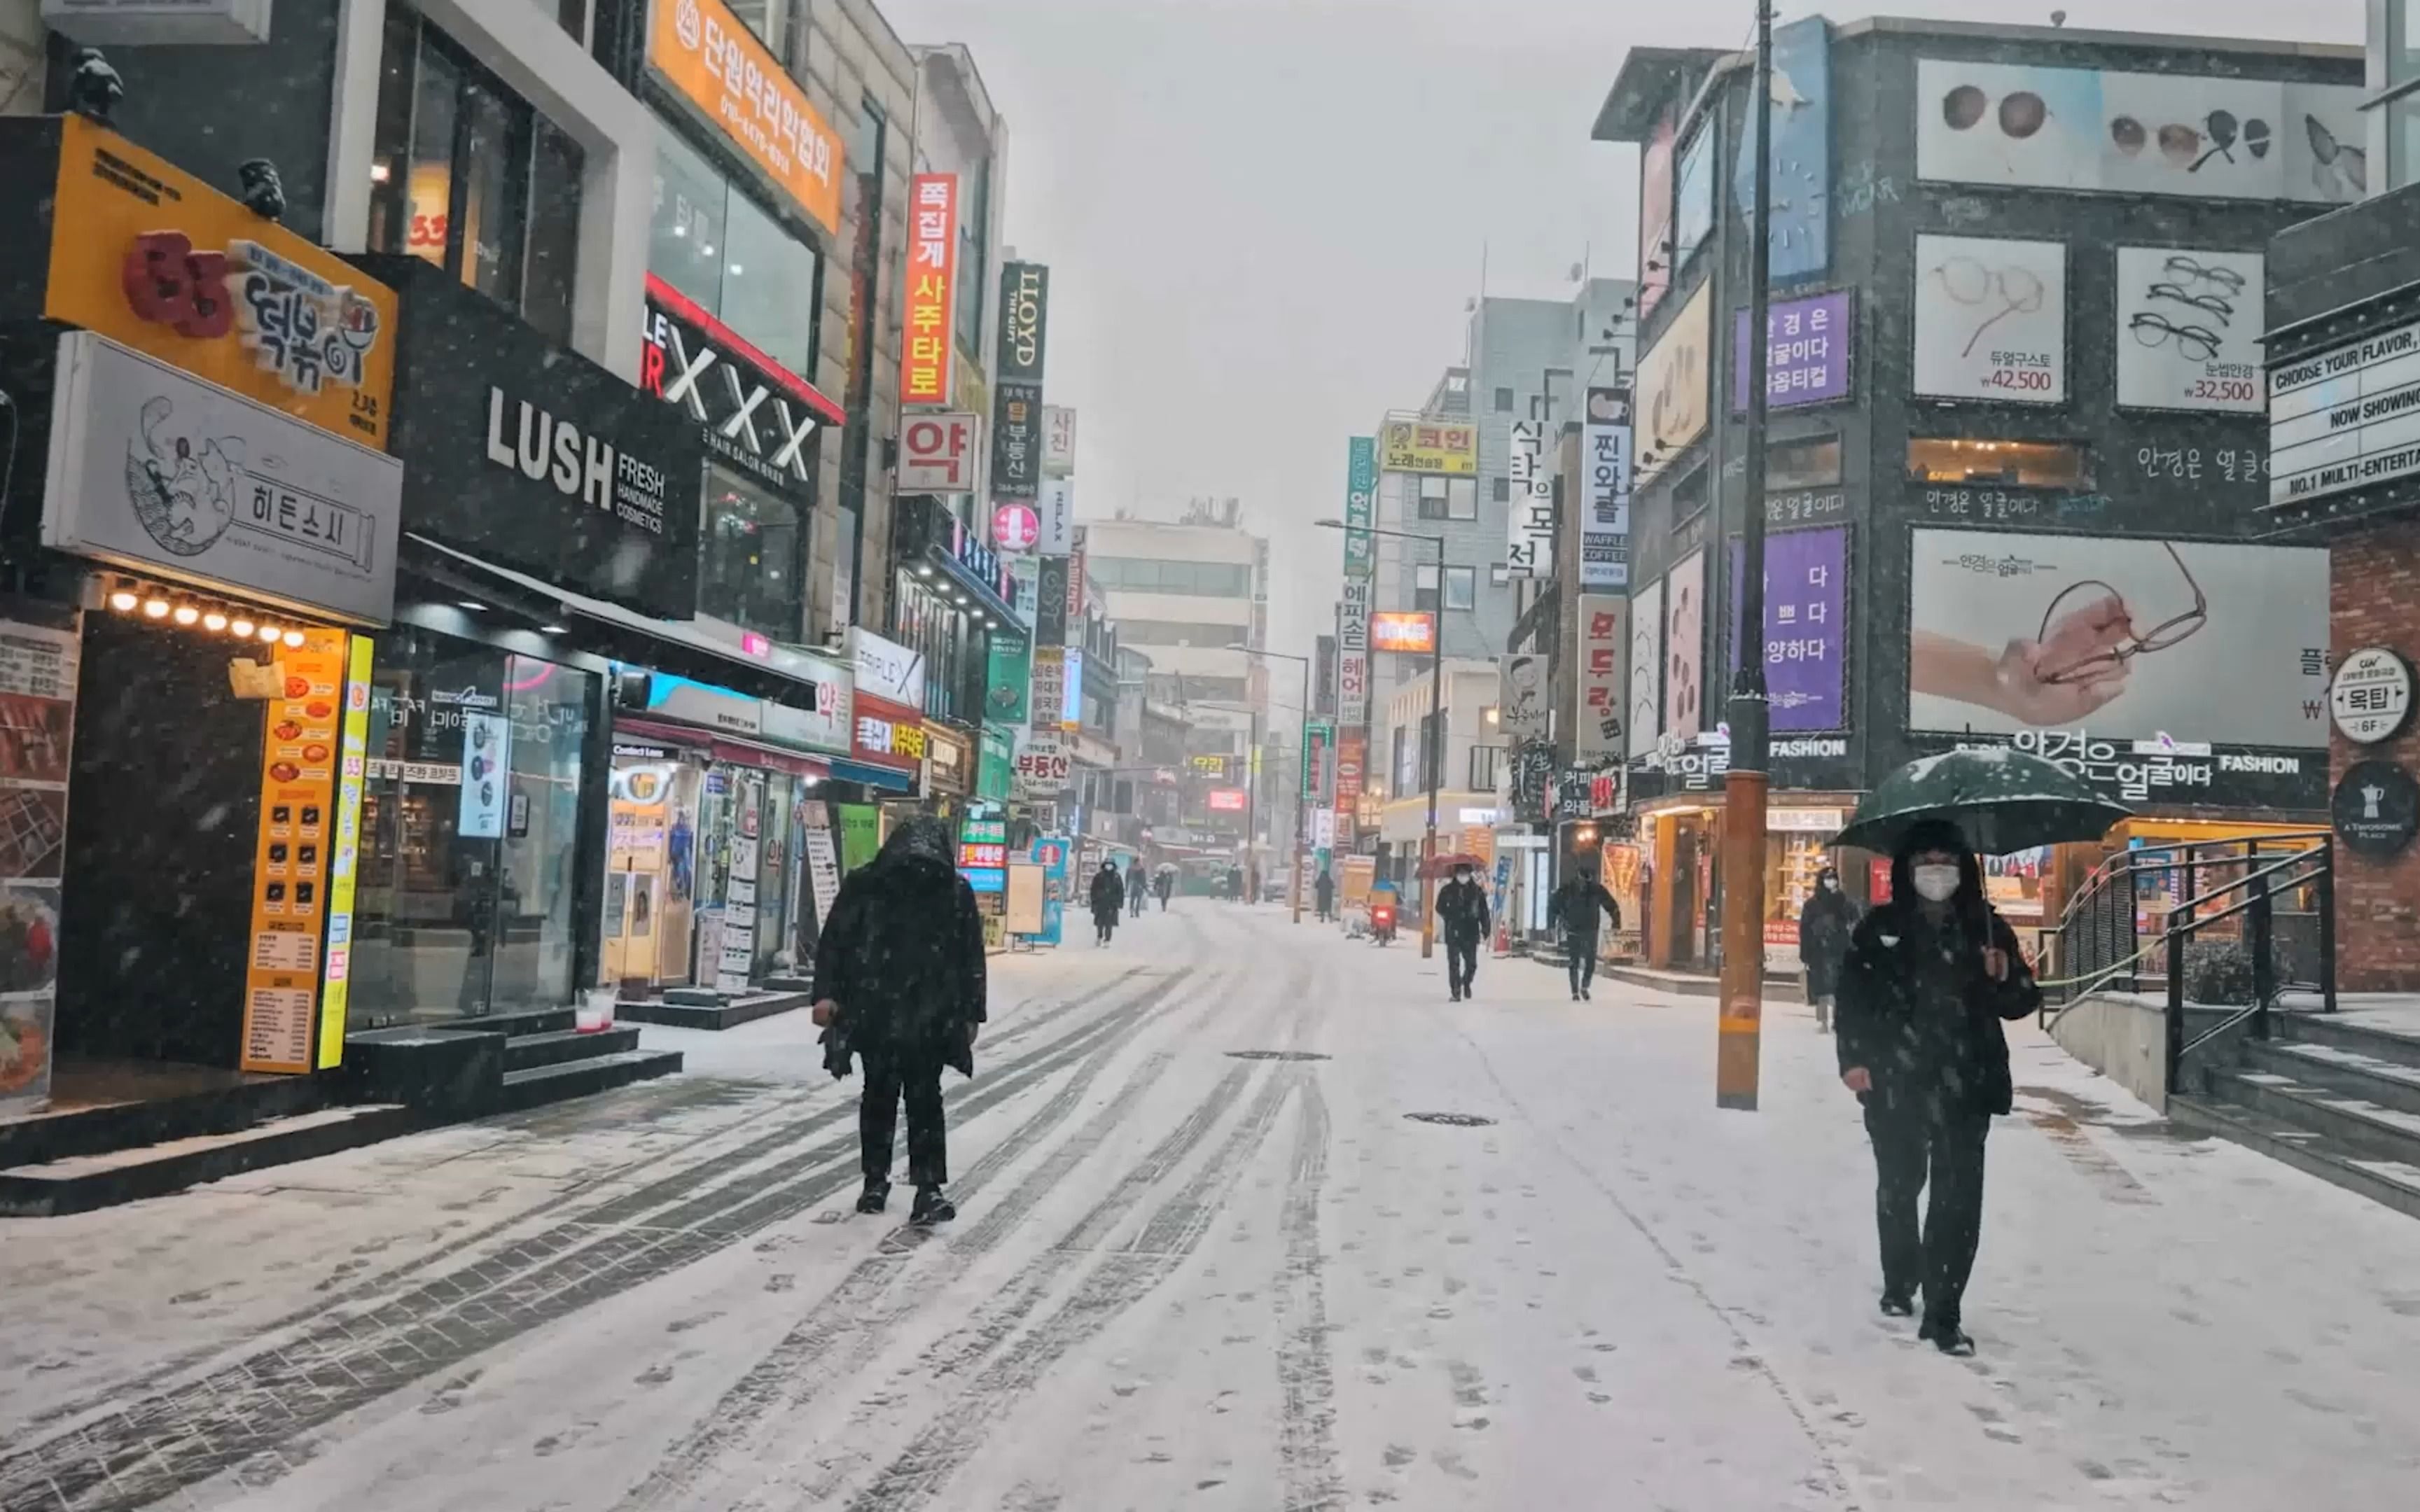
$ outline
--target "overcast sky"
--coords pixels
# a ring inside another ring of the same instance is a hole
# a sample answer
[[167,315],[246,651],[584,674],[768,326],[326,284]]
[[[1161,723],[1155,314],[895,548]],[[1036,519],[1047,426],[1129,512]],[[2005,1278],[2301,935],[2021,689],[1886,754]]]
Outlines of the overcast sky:
[[[1503,295],[1566,298],[1571,266],[1586,260],[1600,276],[1631,277],[1635,256],[1636,151],[1589,140],[1590,124],[1630,45],[1735,47],[1751,39],[1752,0],[879,0],[908,41],[967,43],[1012,132],[1006,190],[1008,242],[1053,270],[1046,394],[1079,409],[1078,518],[1128,507],[1162,517],[1189,495],[1236,496],[1274,547],[1273,645],[1302,652],[1336,596],[1338,538],[1307,523],[1341,509],[1346,437],[1423,398],[1442,368],[1463,358],[1466,299],[1481,291]],[[2361,0],[2062,0],[2071,26],[2361,42]],[[1870,8],[1781,2],[1783,23],[1822,9],[1838,23],[1873,13],[2047,23],[2054,4],[2031,0],[1922,0]]]

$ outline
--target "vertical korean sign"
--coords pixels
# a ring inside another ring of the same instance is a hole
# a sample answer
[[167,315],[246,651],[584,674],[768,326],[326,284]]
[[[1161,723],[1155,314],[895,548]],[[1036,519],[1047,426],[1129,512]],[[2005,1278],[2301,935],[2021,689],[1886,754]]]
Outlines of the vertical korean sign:
[[1587,392],[1584,469],[1585,501],[1579,523],[1579,583],[1582,590],[1626,589],[1629,583],[1631,484],[1631,390],[1624,386],[1591,386]]
[[1629,601],[1621,595],[1586,594],[1578,597],[1578,629],[1580,662],[1575,686],[1575,751],[1581,764],[1621,760],[1624,755],[1622,683],[1627,647],[1624,620]]
[[1320,635],[1315,638],[1314,666],[1311,678],[1313,707],[1311,712],[1317,717],[1334,718],[1337,711],[1338,640],[1334,635]]
[[995,501],[1032,501],[1038,495],[1045,440],[1042,406],[1048,286],[1048,268],[1033,262],[1004,263],[1001,270],[999,344],[994,367],[994,415],[991,493]]
[[1336,732],[1333,724],[1323,719],[1305,722],[1302,738],[1301,770],[1302,774],[1301,797],[1316,805],[1332,801]]
[[954,174],[919,174],[911,179],[908,259],[900,396],[902,405],[947,407],[954,397],[953,324],[957,221],[958,179]]
[[1511,576],[1543,578],[1553,574],[1555,520],[1552,470],[1545,464],[1544,425],[1535,422],[1513,422],[1511,427],[1511,507],[1509,517],[1507,564]]
[[0,838],[0,913],[8,927],[0,938],[0,1116],[37,1113],[48,1104],[54,1041],[65,833],[80,643],[76,612],[40,604],[11,605],[0,609],[0,811],[8,815],[4,840]]
[[1344,570],[1347,577],[1372,577],[1374,571],[1375,541],[1369,529],[1373,524],[1377,481],[1376,440],[1371,437],[1353,437],[1349,442],[1347,502],[1345,512]]
[[340,1063],[349,1002],[350,945],[358,871],[359,829],[365,772],[370,693],[375,644],[367,636],[349,636],[348,661],[334,816],[334,836],[328,887],[328,919],[322,975],[317,1066],[325,1070]]
[[304,643],[279,656],[280,696],[268,702],[264,720],[259,820],[253,886],[240,1066],[246,1072],[299,1073],[310,1071],[335,825],[333,822],[349,637],[339,629],[305,630]]
[[1343,727],[1358,729],[1368,722],[1368,623],[1375,562],[1374,537],[1368,529],[1373,524],[1378,469],[1375,438],[1355,436],[1349,442],[1342,590],[1339,621],[1338,717]]

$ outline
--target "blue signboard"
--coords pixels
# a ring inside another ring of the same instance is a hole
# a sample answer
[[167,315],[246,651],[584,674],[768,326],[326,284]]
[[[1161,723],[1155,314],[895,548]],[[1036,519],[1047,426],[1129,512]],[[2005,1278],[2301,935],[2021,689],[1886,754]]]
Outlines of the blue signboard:
[[1031,853],[1032,859],[1043,867],[1045,884],[1040,930],[1031,937],[1038,943],[1056,946],[1062,943],[1063,917],[1070,866],[1071,847],[1067,840],[1057,837],[1046,837],[1035,841]]
[[[1773,283],[1781,284],[1824,272],[1829,263],[1830,167],[1828,23],[1819,15],[1778,28],[1774,35],[1772,110],[1769,162],[1771,166],[1770,274]],[[1754,209],[1753,117],[1744,121],[1734,174],[1734,198],[1744,221],[1752,221]]]

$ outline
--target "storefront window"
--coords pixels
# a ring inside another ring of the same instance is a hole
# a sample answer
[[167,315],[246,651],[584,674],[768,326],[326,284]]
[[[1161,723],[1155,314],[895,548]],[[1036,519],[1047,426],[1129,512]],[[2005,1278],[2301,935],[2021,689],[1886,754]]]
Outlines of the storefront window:
[[522,236],[526,233],[522,201],[527,190],[529,112],[516,109],[516,103],[481,79],[465,79],[463,91],[464,174],[459,273],[464,283],[501,301],[511,303],[520,286]]
[[2076,488],[2092,486],[2093,475],[2088,448],[2077,443],[1953,439],[1910,439],[1907,451],[1909,481],[1923,483],[1980,483],[2036,487]]
[[659,122],[655,193],[651,221],[649,270],[792,373],[812,374],[815,354],[815,316],[820,307],[818,253],[731,183],[719,167],[668,127]]
[[698,601],[701,610],[784,641],[797,641],[802,634],[802,525],[798,508],[772,492],[752,486],[737,473],[710,465],[703,532]]
[[924,711],[936,717],[980,722],[981,682],[970,686],[970,670],[977,666],[974,656],[975,640],[964,611],[943,599],[927,586],[927,581],[903,570],[899,573],[894,593],[895,640],[923,655],[926,672]]
[[411,146],[407,194],[409,221],[405,250],[441,267],[447,264],[457,101],[460,92],[460,71],[441,54],[422,59],[410,128]]

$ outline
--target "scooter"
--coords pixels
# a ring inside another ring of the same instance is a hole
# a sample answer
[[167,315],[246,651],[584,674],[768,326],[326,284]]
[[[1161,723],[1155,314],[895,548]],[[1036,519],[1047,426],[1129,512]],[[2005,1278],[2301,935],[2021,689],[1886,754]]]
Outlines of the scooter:
[[1383,947],[1394,939],[1396,933],[1396,909],[1391,903],[1378,903],[1371,908],[1371,933],[1377,944]]

